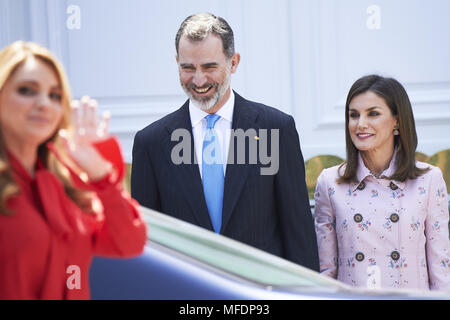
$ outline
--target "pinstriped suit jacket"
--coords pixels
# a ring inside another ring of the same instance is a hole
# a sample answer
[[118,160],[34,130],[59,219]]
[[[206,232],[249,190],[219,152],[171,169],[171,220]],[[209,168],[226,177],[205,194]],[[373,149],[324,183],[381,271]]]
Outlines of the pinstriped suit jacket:
[[[246,164],[238,164],[237,142],[234,146],[235,153],[230,149],[229,156],[234,158],[231,165],[229,159],[226,170],[224,192],[221,234],[281,257],[319,272],[317,241],[306,188],[304,164],[298,137],[293,118],[274,108],[246,100],[236,93],[232,125],[232,129],[254,130],[267,129],[270,137],[270,129],[279,129],[279,171],[273,175],[260,175],[260,169],[265,166],[258,160],[256,164],[250,162],[248,156],[249,143],[246,143]],[[188,130],[192,134],[188,105],[187,101],[180,109],[153,123],[137,133],[134,140],[131,185],[132,195],[141,205],[213,231],[204,196],[198,165],[194,162],[195,150],[191,138],[191,164],[174,164],[171,159],[172,148],[180,142],[171,140],[171,135],[174,130],[181,128]],[[271,151],[270,140],[267,150]]]

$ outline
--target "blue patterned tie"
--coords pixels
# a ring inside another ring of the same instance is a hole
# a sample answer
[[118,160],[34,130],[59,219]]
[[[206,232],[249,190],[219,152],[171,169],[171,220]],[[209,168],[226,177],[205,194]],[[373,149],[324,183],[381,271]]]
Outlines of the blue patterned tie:
[[207,127],[202,150],[202,175],[204,195],[214,230],[216,233],[220,233],[222,221],[223,189],[224,191],[224,176],[220,143],[216,130],[214,128],[215,123],[221,118],[215,114],[211,114],[206,117],[207,123]]

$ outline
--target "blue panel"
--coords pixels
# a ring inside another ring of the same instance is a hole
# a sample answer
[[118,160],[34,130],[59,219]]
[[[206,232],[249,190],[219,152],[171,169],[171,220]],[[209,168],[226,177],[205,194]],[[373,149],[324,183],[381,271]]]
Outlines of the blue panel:
[[92,299],[243,299],[254,298],[242,289],[242,285],[234,282],[208,271],[150,247],[146,247],[144,254],[139,257],[131,259],[119,259],[95,258],[92,264],[90,272],[91,292]]

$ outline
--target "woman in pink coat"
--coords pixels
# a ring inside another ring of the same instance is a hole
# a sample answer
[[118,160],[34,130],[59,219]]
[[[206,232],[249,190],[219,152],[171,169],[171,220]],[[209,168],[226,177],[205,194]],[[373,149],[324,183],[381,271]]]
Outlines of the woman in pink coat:
[[450,246],[448,224],[449,220],[448,199],[446,186],[439,168],[415,160],[417,138],[412,109],[407,93],[400,83],[393,79],[370,74],[356,81],[348,94],[345,113],[346,123],[346,145],[347,159],[343,164],[324,170],[318,178],[315,196],[315,220],[319,251],[321,273],[354,286],[372,288],[386,288],[425,289],[450,291]]

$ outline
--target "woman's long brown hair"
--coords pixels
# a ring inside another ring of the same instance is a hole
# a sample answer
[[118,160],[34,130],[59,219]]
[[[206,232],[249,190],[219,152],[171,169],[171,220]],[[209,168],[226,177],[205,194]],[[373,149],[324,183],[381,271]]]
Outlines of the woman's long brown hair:
[[396,169],[392,176],[387,178],[392,180],[403,181],[416,178],[429,170],[417,168],[415,162],[415,154],[418,142],[413,113],[410,101],[406,91],[402,85],[395,79],[382,77],[378,75],[368,75],[357,80],[352,86],[347,97],[345,111],[346,161],[341,165],[340,169],[345,168],[343,173],[337,180],[338,183],[344,183],[357,182],[358,156],[358,150],[352,142],[349,130],[349,106],[354,97],[369,91],[374,93],[383,98],[390,109],[392,115],[397,118],[400,134],[394,137],[394,145],[397,150],[396,161],[395,165]]

